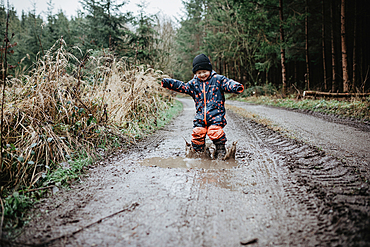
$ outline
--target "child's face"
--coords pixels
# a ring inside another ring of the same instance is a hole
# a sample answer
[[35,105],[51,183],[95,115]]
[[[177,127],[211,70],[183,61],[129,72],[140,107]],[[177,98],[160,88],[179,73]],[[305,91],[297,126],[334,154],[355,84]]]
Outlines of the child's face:
[[195,74],[197,77],[198,78],[202,81],[204,81],[209,77],[211,72],[207,70],[197,70]]

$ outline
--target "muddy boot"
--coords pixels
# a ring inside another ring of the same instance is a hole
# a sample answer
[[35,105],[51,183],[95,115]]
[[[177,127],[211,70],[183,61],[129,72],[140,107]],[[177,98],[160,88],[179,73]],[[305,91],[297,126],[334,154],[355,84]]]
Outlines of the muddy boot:
[[226,151],[225,144],[217,144],[216,146],[216,150],[215,155],[218,160],[223,160],[226,154]]
[[205,152],[205,146],[204,146],[197,148],[197,150],[195,150],[196,152],[201,153]]

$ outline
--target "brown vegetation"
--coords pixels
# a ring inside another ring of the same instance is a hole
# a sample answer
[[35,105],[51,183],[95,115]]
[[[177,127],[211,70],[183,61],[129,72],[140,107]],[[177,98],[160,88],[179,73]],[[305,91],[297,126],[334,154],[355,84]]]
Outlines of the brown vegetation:
[[60,163],[70,160],[83,152],[90,156],[96,157],[96,148],[101,147],[107,150],[134,141],[135,136],[142,134],[143,125],[151,126],[157,123],[157,113],[168,107],[171,97],[162,92],[159,83],[161,72],[157,72],[152,69],[147,70],[143,67],[133,67],[107,53],[102,52],[95,56],[87,56],[81,61],[71,54],[65,51],[65,42],[61,39],[45,55],[28,75],[24,75],[8,80],[5,93],[4,114],[4,130],[2,134],[4,146],[4,158],[0,176],[1,184],[0,195],[8,189],[29,188],[36,184],[41,177],[47,173],[49,169],[58,167]]

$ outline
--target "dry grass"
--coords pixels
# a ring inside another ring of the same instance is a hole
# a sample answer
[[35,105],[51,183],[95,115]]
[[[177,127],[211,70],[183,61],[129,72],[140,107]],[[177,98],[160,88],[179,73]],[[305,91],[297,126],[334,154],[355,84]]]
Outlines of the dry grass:
[[96,147],[106,147],[134,141],[133,137],[141,133],[143,126],[156,124],[158,112],[168,107],[172,99],[161,88],[158,82],[162,75],[152,69],[145,70],[139,67],[131,68],[127,64],[111,55],[102,53],[95,56],[90,56],[81,61],[66,51],[64,41],[60,40],[36,65],[30,73],[10,80],[6,89],[6,95],[4,109],[4,127],[3,140],[5,149],[0,178],[1,184],[0,194],[9,189],[30,188],[50,169],[58,167],[60,163],[70,160],[78,153],[85,152],[89,155],[94,155]]

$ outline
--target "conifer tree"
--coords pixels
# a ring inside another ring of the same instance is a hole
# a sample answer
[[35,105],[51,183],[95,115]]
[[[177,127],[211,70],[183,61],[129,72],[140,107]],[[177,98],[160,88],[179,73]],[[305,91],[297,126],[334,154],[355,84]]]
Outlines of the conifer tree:
[[192,76],[191,67],[193,58],[198,54],[202,52],[201,49],[201,39],[203,32],[201,23],[204,5],[202,0],[191,0],[188,2],[183,2],[186,14],[186,16],[181,19],[179,23],[180,27],[177,31],[176,39],[177,45],[178,50],[176,52],[177,60],[176,58],[177,65],[174,69],[174,76],[182,80],[189,80]]
[[119,9],[127,3],[124,1],[118,5],[115,0],[82,0],[81,3],[83,7],[85,20],[81,23],[85,35],[83,37],[86,48],[98,49],[107,48],[115,51],[120,54],[120,46],[123,41],[123,36],[128,32],[126,24],[133,19],[130,12],[122,14]]
[[131,53],[131,57],[135,57],[136,63],[151,64],[155,61],[158,52],[154,49],[155,43],[159,41],[155,37],[156,35],[154,19],[156,17],[153,15],[147,15],[145,12],[146,5],[144,4],[137,5],[141,8],[139,14],[135,19],[133,23],[134,23],[136,30],[131,36],[130,44],[133,48],[132,51],[134,54]]

